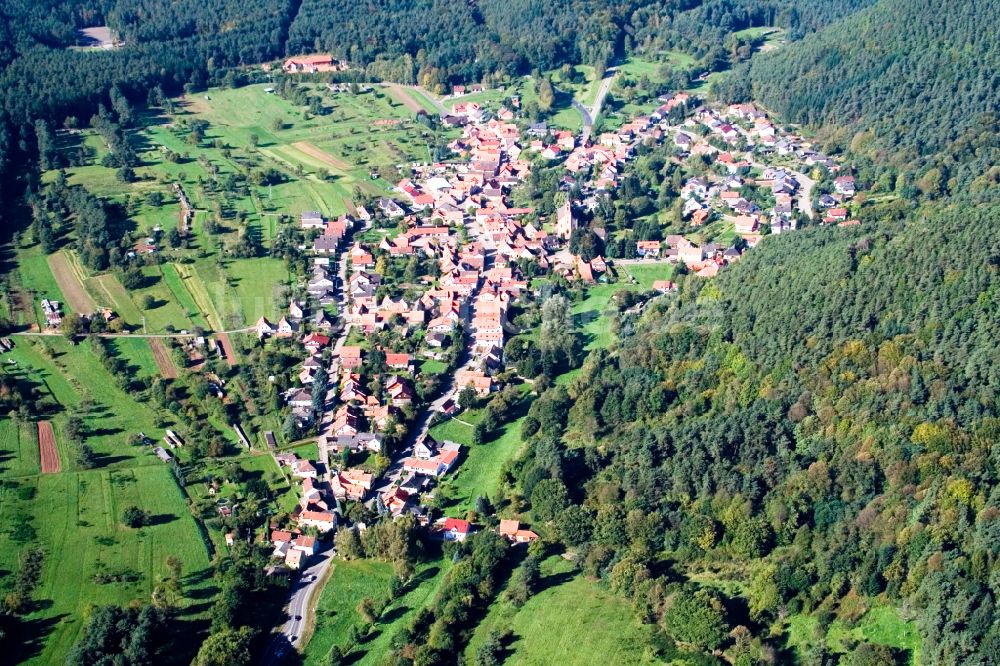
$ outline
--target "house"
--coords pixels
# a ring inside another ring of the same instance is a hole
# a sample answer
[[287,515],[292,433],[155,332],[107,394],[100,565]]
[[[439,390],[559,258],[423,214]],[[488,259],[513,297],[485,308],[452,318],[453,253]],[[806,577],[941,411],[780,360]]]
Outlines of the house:
[[837,208],[832,208],[828,210],[827,214],[826,221],[843,221],[847,219],[848,213],[847,209],[842,207]]
[[360,243],[355,243],[355,245],[351,248],[349,256],[351,261],[352,267],[357,268],[370,266],[374,264],[374,260],[371,254],[361,247]]
[[317,469],[309,460],[298,460],[291,466],[293,475],[299,478],[307,479],[315,479],[317,476]]
[[501,520],[498,531],[500,535],[506,538],[513,543],[521,544],[524,543],[529,543],[539,538],[537,534],[531,530],[521,529],[519,521],[515,520]]
[[363,361],[363,350],[360,346],[350,345],[343,345],[339,350],[341,366],[346,369],[355,369],[361,366]]
[[637,255],[644,258],[658,258],[660,255],[661,245],[660,241],[637,241],[636,246]]
[[377,453],[381,451],[381,447],[382,441],[378,434],[371,433],[359,433],[352,435],[338,436],[331,447],[335,451],[341,451],[347,449],[357,451],[367,450]]
[[317,254],[330,255],[335,254],[340,244],[340,238],[328,235],[320,235],[313,241],[313,252]]
[[299,324],[293,320],[289,320],[288,318],[282,317],[278,322],[275,333],[278,338],[288,338],[292,337],[299,332],[300,328]]
[[290,569],[297,570],[301,568],[302,561],[304,553],[301,550],[289,549],[286,554],[284,561],[286,566]]
[[408,372],[412,370],[411,360],[409,354],[403,353],[395,353],[387,352],[385,355],[385,360],[388,367],[394,369],[406,371]]
[[677,251],[679,260],[689,266],[699,264],[705,259],[704,249],[701,247],[692,243],[686,239],[682,239],[682,242],[678,244]]
[[292,542],[291,548],[302,552],[304,556],[309,557],[313,556],[315,552],[316,537],[303,535],[299,534]]
[[300,513],[298,519],[299,525],[303,527],[314,527],[319,531],[324,533],[333,530],[336,526],[336,517],[334,513],[324,511],[306,510]]
[[330,337],[325,335],[313,332],[307,335],[303,340],[303,345],[310,353],[315,353],[330,344]]
[[283,65],[283,70],[288,73],[314,73],[334,71],[338,69],[339,63],[330,56],[326,55],[311,55],[290,58],[285,61]]
[[677,288],[676,284],[671,281],[667,280],[657,280],[652,283],[652,288],[657,291],[661,293],[666,293],[671,292],[676,290]]
[[556,144],[552,144],[545,147],[542,151],[542,156],[549,160],[554,160],[559,158],[562,152],[561,148]]
[[255,325],[255,330],[259,338],[263,338],[274,334],[276,330],[273,324],[266,319],[266,317],[261,316]]
[[299,389],[292,392],[287,401],[289,405],[294,408],[309,408],[312,404],[312,399],[311,392],[305,389]]
[[735,222],[735,230],[737,234],[753,233],[757,231],[758,225],[758,220],[756,216],[741,215],[736,217]]
[[303,230],[320,229],[324,229],[326,224],[321,213],[318,211],[307,211],[300,214],[300,226]]
[[834,186],[836,191],[841,194],[849,197],[854,195],[856,191],[854,176],[846,175],[834,179]]
[[463,542],[472,531],[472,525],[467,521],[455,518],[444,518],[436,523],[437,528],[442,538],[446,541],[450,541]]

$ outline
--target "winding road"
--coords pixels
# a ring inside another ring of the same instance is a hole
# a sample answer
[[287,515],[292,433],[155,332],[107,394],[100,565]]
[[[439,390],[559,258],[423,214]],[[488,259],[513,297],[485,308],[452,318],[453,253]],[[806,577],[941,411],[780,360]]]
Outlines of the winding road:
[[298,578],[292,583],[291,592],[287,608],[288,620],[273,637],[258,663],[264,666],[278,666],[289,652],[300,646],[303,632],[307,627],[309,609],[313,596],[320,591],[335,553],[332,547],[314,555],[313,563],[301,572]]

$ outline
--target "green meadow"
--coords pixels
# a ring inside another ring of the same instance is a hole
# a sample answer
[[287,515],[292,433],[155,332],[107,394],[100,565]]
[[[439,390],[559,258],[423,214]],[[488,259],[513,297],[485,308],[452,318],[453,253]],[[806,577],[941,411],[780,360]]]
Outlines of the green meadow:
[[506,647],[507,656],[503,663],[513,666],[560,664],[603,666],[607,664],[657,664],[647,647],[650,641],[649,628],[639,625],[625,601],[575,572],[572,564],[559,557],[552,557],[542,562],[541,589],[519,608],[498,597],[477,627],[465,652],[466,661],[475,662],[476,652],[492,631],[511,632],[512,640]]
[[[357,610],[358,603],[366,597],[374,599],[387,596],[393,572],[390,564],[374,560],[352,561],[337,560],[317,604],[317,618],[315,631],[304,651],[304,661],[307,666],[319,666],[327,663],[332,646],[344,645],[349,627],[362,624]],[[419,609],[430,606],[450,564],[442,561],[419,565],[413,578],[400,596],[389,604],[375,624],[374,628],[349,656],[350,663],[374,666],[381,664],[392,648],[391,642],[394,636],[410,622]]]
[[[183,566],[184,599],[179,601],[179,620],[191,629],[202,629],[209,605],[203,599],[213,594],[209,552],[168,468],[159,462],[146,466],[114,470],[106,469],[25,477],[5,481],[0,488],[0,519],[6,525],[18,525],[11,538],[0,539],[0,569],[16,571],[21,554],[31,545],[39,545],[44,553],[42,577],[34,595],[36,610],[26,618],[27,635],[21,637],[19,652],[10,663],[52,664],[62,662],[83,628],[85,615],[91,606],[148,601],[156,583],[167,574],[166,560],[170,555],[180,559]],[[138,529],[127,528],[120,522],[123,509],[135,505],[152,515],[152,525]],[[30,542],[23,537],[32,535]]]

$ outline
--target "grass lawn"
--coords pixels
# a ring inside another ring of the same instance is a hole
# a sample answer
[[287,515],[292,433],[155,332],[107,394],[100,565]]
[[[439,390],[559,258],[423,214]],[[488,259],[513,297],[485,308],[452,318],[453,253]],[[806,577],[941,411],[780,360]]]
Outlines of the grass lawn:
[[289,275],[283,260],[269,257],[233,260],[227,264],[225,271],[230,281],[235,284],[233,288],[243,322],[250,326],[262,315],[276,322],[287,303],[277,297],[279,293],[285,293],[281,289],[289,280]]
[[441,361],[430,359],[421,362],[419,369],[420,373],[425,375],[432,374],[442,374],[446,372],[448,368],[447,364]]
[[[321,594],[318,606],[316,630],[304,653],[304,663],[309,666],[326,664],[331,647],[344,643],[348,629],[361,621],[356,609],[362,598],[387,595],[393,572],[390,564],[369,560],[343,561],[337,560],[330,578]],[[449,566],[448,562],[433,562],[418,566],[414,579],[405,593],[388,606],[376,625],[376,630],[351,654],[351,663],[372,666],[381,664],[390,650],[392,637],[411,620],[418,609],[430,606]]]
[[155,362],[148,338],[115,338],[110,340],[111,345],[120,357],[128,363],[130,375],[141,377],[160,377],[160,372]]
[[659,280],[672,280],[676,271],[676,266],[664,264],[639,265],[633,264],[620,267],[623,271],[635,279],[639,286],[645,290],[651,290],[653,282]]
[[611,330],[611,318],[604,313],[613,295],[623,289],[637,290],[637,285],[615,283],[613,284],[599,284],[589,289],[586,298],[573,306],[572,313],[587,342],[586,346],[587,350],[606,348],[612,343],[614,336]]
[[356,609],[359,602],[366,597],[374,599],[387,595],[393,574],[392,566],[385,562],[370,560],[336,561],[333,565],[334,569],[321,593],[317,608],[317,622],[315,632],[307,647],[305,664],[324,664],[332,646],[344,643],[349,627],[362,622]]
[[504,662],[507,666],[561,664],[604,666],[608,664],[626,664],[635,665],[657,663],[646,653],[650,632],[634,620],[634,614],[624,601],[574,572],[571,564],[558,557],[552,557],[542,563],[542,589],[519,609],[502,600],[495,601],[485,618],[480,622],[465,652],[466,660],[473,663],[477,651],[492,630],[512,630],[514,638]]
[[[25,516],[46,554],[41,580],[35,594],[39,608],[27,618],[28,634],[20,636],[19,653],[9,656],[12,663],[61,664],[84,626],[83,618],[88,606],[106,604],[126,605],[134,600],[147,601],[157,580],[166,573],[165,559],[172,554],[183,562],[186,601],[179,617],[183,621],[205,620],[210,605],[205,599],[213,594],[208,550],[166,465],[156,465],[123,470],[105,470],[26,477],[15,486],[9,483],[0,488],[0,520],[9,525]],[[0,539],[0,568],[16,571],[19,554],[28,545],[10,538]],[[136,505],[153,515],[153,525],[136,530],[124,527],[120,521],[124,507]],[[100,582],[94,577],[99,574],[119,576],[121,582]],[[185,642],[193,648],[197,643],[193,640]],[[194,629],[183,623],[185,632]]]
[[504,463],[518,455],[522,446],[520,434],[521,426],[524,416],[505,425],[500,437],[480,445],[471,444],[472,428],[453,421],[440,425],[436,435],[432,429],[432,437],[440,434],[442,438],[467,444],[467,455],[460,463],[457,469],[443,485],[441,491],[448,497],[447,510],[453,514],[457,509],[459,515],[463,512],[473,508],[477,497],[484,494],[492,499],[496,496]]
[[208,324],[204,316],[198,308],[191,294],[188,290],[177,269],[173,264],[165,264],[160,266],[163,283],[169,290],[173,301],[183,310],[186,317],[195,324],[207,328]]

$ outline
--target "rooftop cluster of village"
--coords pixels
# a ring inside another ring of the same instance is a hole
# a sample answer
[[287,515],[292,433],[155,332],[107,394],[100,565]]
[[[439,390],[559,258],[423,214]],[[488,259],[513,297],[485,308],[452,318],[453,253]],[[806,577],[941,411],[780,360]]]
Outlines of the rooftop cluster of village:
[[[280,321],[258,320],[255,328],[261,339],[288,338],[302,345],[297,384],[284,396],[294,417],[317,433],[318,460],[304,460],[289,452],[274,455],[300,482],[300,500],[289,525],[273,525],[274,552],[294,569],[313,551],[314,543],[304,531],[327,532],[336,529],[344,502],[360,502],[386,516],[410,513],[444,539],[459,540],[473,528],[464,519],[445,517],[434,521],[420,499],[462,462],[461,445],[436,441],[427,434],[432,419],[451,416],[468,390],[483,399],[501,387],[504,342],[518,332],[508,313],[530,294],[529,281],[520,268],[526,260],[553,274],[588,283],[606,279],[611,263],[599,255],[586,261],[568,249],[581,212],[594,207],[601,194],[614,190],[639,144],[674,146],[674,160],[705,156],[713,169],[687,180],[683,188],[684,216],[695,229],[720,218],[732,222],[736,238],[725,248],[712,242],[696,243],[681,234],[636,243],[636,255],[649,261],[678,262],[707,278],[769,234],[796,229],[796,212],[812,218],[811,179],[789,167],[766,166],[769,157],[792,155],[796,164],[822,164],[835,171],[838,166],[774,124],[752,105],[736,105],[720,110],[694,106],[684,93],[662,97],[656,110],[586,143],[569,131],[551,131],[543,124],[518,123],[517,110],[503,107],[493,113],[473,102],[456,102],[443,120],[463,133],[449,145],[456,158],[446,163],[413,166],[387,196],[333,220],[317,212],[302,213],[299,222],[312,255],[312,270],[305,288],[308,298],[292,301]],[[580,193],[577,201],[566,198],[549,220],[510,204],[510,191],[536,168],[562,168],[565,190]],[[836,195],[820,197],[826,221],[843,223],[848,219],[841,203],[853,195],[853,180],[838,177]],[[536,535],[504,520],[511,541],[530,541]],[[769,194],[767,202],[744,196],[747,183]],[[673,285],[662,280],[653,287],[667,292]],[[430,362],[437,365],[435,374],[420,369]]]

